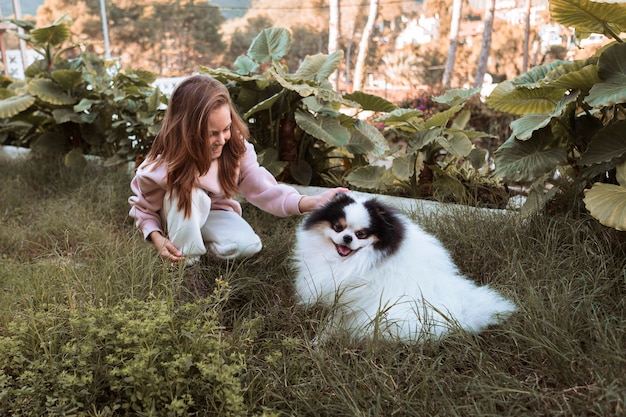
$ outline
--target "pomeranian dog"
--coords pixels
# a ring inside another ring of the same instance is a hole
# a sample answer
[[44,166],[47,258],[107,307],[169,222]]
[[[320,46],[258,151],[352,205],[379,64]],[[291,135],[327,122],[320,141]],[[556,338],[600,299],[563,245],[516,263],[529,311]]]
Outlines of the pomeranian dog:
[[322,207],[308,214],[298,228],[293,256],[295,271],[295,292],[299,303],[308,306],[319,304],[330,307],[333,313],[317,338],[318,342],[327,339],[339,330],[347,331],[350,336],[357,339],[374,336],[403,341],[415,341],[439,338],[454,329],[477,332],[507,316],[516,310],[515,305],[487,286],[478,286],[460,273],[451,256],[438,239],[428,233],[399,211],[373,198],[360,198],[346,194],[338,194],[335,198]]

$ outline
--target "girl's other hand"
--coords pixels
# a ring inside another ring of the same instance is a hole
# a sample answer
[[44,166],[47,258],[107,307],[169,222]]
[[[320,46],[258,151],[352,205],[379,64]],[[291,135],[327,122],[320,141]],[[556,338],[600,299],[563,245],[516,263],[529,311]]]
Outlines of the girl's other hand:
[[185,256],[170,240],[165,237],[159,232],[155,231],[150,234],[150,238],[161,258],[171,260],[172,262],[176,262],[185,260]]

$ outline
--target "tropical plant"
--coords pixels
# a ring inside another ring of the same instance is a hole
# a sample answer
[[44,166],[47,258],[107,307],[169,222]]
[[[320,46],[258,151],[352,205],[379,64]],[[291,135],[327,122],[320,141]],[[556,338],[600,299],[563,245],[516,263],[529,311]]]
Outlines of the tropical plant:
[[0,143],[29,147],[34,151],[42,153],[65,154],[68,164],[80,163],[83,153],[107,158],[108,163],[131,161],[148,150],[158,129],[166,98],[159,90],[150,85],[157,78],[154,74],[143,71],[133,71],[119,72],[113,63],[102,59],[87,51],[81,49],[81,45],[70,42],[70,31],[67,21],[60,19],[48,26],[36,28],[30,23],[23,21],[12,21],[26,31],[21,36],[31,48],[42,56],[25,70],[26,80],[14,80],[2,78],[0,92]]
[[488,178],[489,170],[487,166],[488,155],[486,149],[476,146],[475,142],[483,138],[495,138],[491,134],[467,128],[472,115],[471,111],[464,108],[466,103],[479,92],[479,88],[468,90],[452,89],[432,100],[447,109],[434,113],[428,118],[421,109],[398,108],[390,112],[374,117],[373,122],[380,124],[387,136],[393,137],[397,145],[388,151],[381,160],[387,163],[376,163],[358,168],[348,175],[348,181],[363,188],[379,190],[395,190],[401,194],[419,197],[431,197],[441,201],[469,203],[480,203],[475,197],[490,188],[494,198],[488,197],[488,204],[499,203],[496,195],[500,185],[498,178]]
[[626,4],[597,2],[588,0],[554,0],[550,2],[551,17],[564,26],[573,27],[578,42],[593,33],[600,33],[615,40],[590,58],[570,62],[559,60],[539,66],[512,80],[500,83],[487,100],[488,105],[498,110],[516,114],[521,117],[511,123],[512,135],[495,153],[496,173],[512,181],[530,183],[530,193],[523,211],[533,212],[545,206],[567,182],[561,180],[564,176],[583,188],[596,182],[592,188],[586,191],[585,203],[591,214],[608,226],[626,230],[626,189],[618,185],[604,184],[623,178],[621,165],[626,161],[626,143],[623,138],[626,127],[626,42],[618,35],[626,30]]
[[[359,91],[342,95],[335,91],[328,79],[336,70],[343,56],[342,51],[305,57],[298,69],[292,74],[282,63],[291,46],[291,34],[284,28],[269,28],[263,30],[253,41],[247,53],[236,60],[233,69],[200,67],[200,72],[207,73],[226,84],[234,101],[251,127],[252,140],[259,149],[259,160],[278,178],[303,184],[345,184],[361,189],[413,195],[443,197],[457,201],[467,201],[463,182],[454,181],[462,176],[471,177],[485,162],[485,152],[473,146],[472,139],[489,136],[484,132],[465,131],[464,127],[470,115],[462,109],[465,101],[479,90],[453,90],[438,99],[451,107],[425,121],[420,109],[403,109],[380,97]],[[388,145],[395,140],[408,144],[404,147]]]
[[210,75],[227,85],[234,102],[249,124],[253,142],[258,148],[260,160],[273,174],[281,179],[307,185],[324,183],[327,178],[341,179],[354,165],[366,164],[365,156],[380,157],[388,148],[387,141],[378,129],[358,117],[360,111],[367,109],[375,111],[391,111],[398,106],[376,96],[364,94],[342,97],[333,87],[328,79],[336,70],[343,56],[342,50],[329,54],[307,55],[293,74],[282,62],[293,44],[290,32],[283,28],[266,28],[255,37],[246,54],[237,58],[232,69],[199,67],[199,71]]

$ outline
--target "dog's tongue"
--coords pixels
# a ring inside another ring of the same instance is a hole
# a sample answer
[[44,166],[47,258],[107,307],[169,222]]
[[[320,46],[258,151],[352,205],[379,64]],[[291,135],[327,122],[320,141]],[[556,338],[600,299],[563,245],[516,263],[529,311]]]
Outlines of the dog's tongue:
[[346,256],[349,255],[352,251],[349,247],[341,245],[337,245],[337,249],[338,253],[342,256]]

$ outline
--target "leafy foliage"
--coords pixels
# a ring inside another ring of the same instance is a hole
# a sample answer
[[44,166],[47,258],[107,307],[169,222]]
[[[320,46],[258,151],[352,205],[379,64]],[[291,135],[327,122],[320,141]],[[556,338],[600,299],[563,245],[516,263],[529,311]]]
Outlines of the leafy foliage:
[[[343,95],[335,91],[329,79],[335,73],[343,57],[341,53],[307,55],[294,73],[283,63],[292,46],[291,33],[284,28],[267,28],[257,35],[246,53],[236,60],[233,69],[200,67],[200,71],[211,75],[227,85],[236,104],[248,122],[263,165],[280,178],[307,185],[337,183],[363,189],[410,195],[433,196],[432,189],[441,191],[434,194],[436,198],[467,201],[466,185],[459,178],[480,177],[479,170],[486,164],[485,152],[475,147],[473,141],[491,135],[464,129],[470,115],[462,107],[478,90],[454,90],[438,99],[450,108],[424,120],[422,111],[415,109],[403,109],[381,97],[359,91]],[[430,175],[418,179],[425,166]],[[393,141],[402,142],[403,146],[391,146]],[[449,188],[452,181],[457,187]]]
[[[591,57],[571,62],[557,61],[539,66],[516,78],[499,84],[487,101],[491,107],[518,115],[518,119],[511,123],[512,135],[496,152],[496,173],[516,182],[531,182],[531,194],[525,209],[532,212],[542,207],[555,196],[555,192],[545,193],[543,184],[547,182],[557,185],[556,177],[565,176],[579,183],[614,181],[617,166],[626,160],[626,148],[623,144],[623,133],[626,121],[626,43],[618,35],[626,30],[626,3],[595,2],[587,0],[565,1],[550,1],[551,16],[563,25],[574,27],[579,41],[594,31],[613,38],[613,42]],[[626,229],[626,219],[607,221],[606,216],[600,213],[622,205],[617,196],[598,200],[600,189],[596,189],[585,201],[589,210],[606,224],[622,230]],[[614,187],[601,187],[602,193],[611,192]]]
[[223,331],[218,319],[219,309],[228,293],[227,286],[223,281],[209,298],[175,307],[162,300],[142,301],[131,299],[114,306],[73,309],[54,304],[44,311],[32,312],[28,320],[13,320],[0,338],[0,412],[4,415],[63,415],[67,413],[85,415],[98,403],[108,403],[103,413],[125,413],[129,415],[156,415],[179,416],[199,412],[223,416],[240,416],[243,410],[243,396],[238,376],[244,368],[243,358],[231,344],[231,338]]
[[[362,128],[362,122],[356,117],[361,104],[345,99],[332,88],[329,78],[336,70],[344,53],[340,51],[329,54],[308,55],[293,74],[281,61],[291,49],[292,41],[290,32],[283,28],[266,28],[257,35],[250,46],[246,55],[241,56],[235,61],[233,69],[200,67],[200,72],[206,73],[220,80],[227,85],[235,103],[249,124],[253,140],[258,148],[262,162],[274,175],[303,184],[321,184],[323,175],[343,176],[351,167],[357,154],[363,159],[365,152],[381,154],[388,146],[379,130]],[[360,97],[365,101],[372,100],[374,106],[396,106],[379,98],[364,94]],[[342,106],[356,110],[350,116],[339,111]]]
[[111,164],[130,161],[148,150],[159,128],[166,97],[157,89],[150,85],[157,77],[150,72],[128,70],[124,73],[118,71],[114,64],[81,49],[80,45],[70,43],[70,32],[67,23],[62,19],[51,25],[36,29],[27,22],[15,22],[27,31],[23,38],[42,57],[26,68],[26,81],[3,79],[0,91],[0,113],[2,120],[0,127],[0,143],[7,145],[27,146],[40,153],[67,153],[75,149],[87,154],[105,157]]

